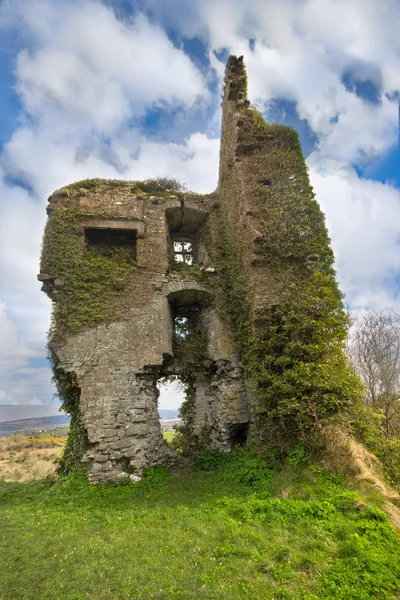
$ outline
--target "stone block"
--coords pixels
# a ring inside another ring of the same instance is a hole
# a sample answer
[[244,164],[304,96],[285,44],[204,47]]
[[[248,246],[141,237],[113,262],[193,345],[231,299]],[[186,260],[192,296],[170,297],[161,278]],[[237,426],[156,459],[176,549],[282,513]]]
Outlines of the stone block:
[[117,449],[122,449],[130,447],[135,443],[134,440],[133,440],[129,438],[124,438],[115,443]]
[[51,196],[51,198],[57,199],[58,198],[66,198],[70,196],[69,190],[66,188],[60,188],[60,189],[55,191]]
[[99,463],[93,463],[91,469],[92,473],[99,473],[103,471],[103,465]]
[[96,462],[101,463],[102,463],[106,462],[109,458],[109,456],[105,454],[96,454],[94,458]]
[[122,452],[116,451],[115,452],[111,452],[110,456],[108,457],[112,460],[117,460],[121,459],[124,455]]
[[138,470],[141,468],[142,464],[142,462],[140,458],[135,458],[137,459],[131,459],[130,461],[130,465],[134,470]]
[[141,448],[139,447],[133,447],[128,449],[127,449],[124,454],[126,457],[130,458],[135,457],[142,452]]

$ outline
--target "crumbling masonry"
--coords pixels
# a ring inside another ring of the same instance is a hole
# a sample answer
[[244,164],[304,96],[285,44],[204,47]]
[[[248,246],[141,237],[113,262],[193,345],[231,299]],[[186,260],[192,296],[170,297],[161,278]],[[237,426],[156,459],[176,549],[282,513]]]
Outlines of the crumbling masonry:
[[[185,436],[189,446],[216,448],[229,451],[238,443],[259,437],[257,396],[245,377],[227,307],[230,301],[224,286],[225,272],[221,258],[226,245],[239,255],[242,275],[247,284],[250,322],[254,332],[261,327],[263,310],[279,301],[279,282],[259,251],[267,238],[259,226],[257,197],[260,186],[295,194],[293,173],[284,169],[271,169],[269,154],[279,144],[298,153],[299,147],[295,133],[288,128],[262,125],[259,115],[246,99],[246,76],[242,59],[231,56],[227,65],[222,110],[222,125],[219,186],[214,194],[200,196],[180,191],[178,187],[159,180],[142,182],[86,180],[54,192],[49,198],[47,226],[44,239],[40,279],[44,290],[54,301],[53,324],[49,342],[56,377],[62,392],[75,392],[75,403],[71,410],[81,441],[72,440],[70,451],[87,468],[91,482],[112,481],[158,463],[171,465],[179,463],[180,455],[163,441],[157,407],[157,382],[161,377],[181,376],[189,388],[185,416]],[[191,342],[185,347],[186,336]]]

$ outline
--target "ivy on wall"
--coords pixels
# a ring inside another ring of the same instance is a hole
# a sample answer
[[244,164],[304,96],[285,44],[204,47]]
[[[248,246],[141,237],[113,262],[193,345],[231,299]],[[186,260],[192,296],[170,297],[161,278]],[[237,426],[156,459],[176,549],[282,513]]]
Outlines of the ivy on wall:
[[65,475],[72,472],[85,472],[85,467],[82,461],[87,445],[87,438],[85,429],[83,424],[82,415],[80,408],[80,390],[75,373],[66,372],[60,369],[53,368],[53,380],[56,384],[59,397],[61,401],[61,408],[71,416],[67,442],[62,453],[57,470],[58,474]]
[[[296,132],[286,127],[267,124],[256,110],[243,106],[239,144],[243,149],[245,177],[239,193],[232,172],[226,171],[221,183],[221,213],[218,223],[219,257],[224,275],[221,280],[225,293],[225,304],[231,318],[239,351],[247,374],[260,400],[260,410],[271,424],[278,426],[280,439],[292,442],[298,439],[308,440],[323,421],[349,409],[361,396],[361,386],[344,353],[344,344],[347,334],[348,322],[333,268],[334,259],[323,216],[312,190]],[[276,300],[264,301],[261,306],[254,306],[254,289],[250,289],[245,267],[246,260],[252,265],[258,265],[268,273]],[[255,194],[251,197],[251,217],[258,233],[249,241],[238,226],[242,208],[235,209],[237,195]]]
[[[126,249],[122,247],[109,247],[103,252],[93,252],[83,244],[83,228],[86,216],[80,214],[77,200],[73,198],[59,200],[47,223],[43,240],[41,264],[41,270],[64,283],[56,294],[51,334],[53,338],[65,337],[66,335],[78,332],[82,327],[93,327],[103,322],[109,322],[118,316],[119,300],[125,293],[130,276],[135,270],[135,264]],[[96,218],[109,218],[103,214],[95,214]]]
[[173,441],[173,447],[181,451],[184,456],[197,456],[206,448],[210,441],[210,432],[208,427],[204,427],[200,435],[195,439],[192,434],[192,419],[195,407],[195,395],[194,384],[199,381],[209,380],[212,363],[208,353],[208,337],[205,328],[202,323],[200,310],[193,307],[188,317],[179,317],[175,319],[175,329],[172,346],[175,365],[179,367],[180,374],[179,378],[184,386],[185,399],[179,411],[181,422],[176,428],[176,435]]
[[[79,211],[79,199],[73,196],[58,199],[46,226],[42,248],[41,271],[62,282],[62,287],[55,293],[51,329],[49,334],[51,341],[55,342],[79,331],[84,327],[91,327],[120,318],[120,302],[127,292],[131,275],[135,272],[135,264],[127,250],[122,247],[106,247],[95,252],[86,247],[83,239],[84,225],[87,215],[81,215]],[[80,392],[75,373],[67,373],[57,367],[56,362],[50,353],[50,360],[53,365],[53,376],[63,408],[71,417],[67,443],[63,452],[58,469],[60,475],[85,470],[82,460],[87,444],[87,440],[80,407]],[[93,214],[98,219],[109,217],[105,214]]]

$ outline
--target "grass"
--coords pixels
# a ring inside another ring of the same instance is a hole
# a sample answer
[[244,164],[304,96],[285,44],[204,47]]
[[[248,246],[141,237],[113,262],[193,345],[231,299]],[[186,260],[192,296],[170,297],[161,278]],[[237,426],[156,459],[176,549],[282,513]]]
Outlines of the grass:
[[58,430],[54,432],[47,432],[31,436],[22,433],[4,437],[0,437],[0,480],[9,481],[27,481],[41,479],[55,473],[56,465],[66,441],[65,432],[63,436]]
[[171,442],[174,438],[176,436],[176,432],[175,430],[173,431],[163,431],[163,437],[167,442]]
[[170,599],[199,600],[286,599],[307,600],[334,599],[357,600],[398,598],[400,590],[400,542],[397,532],[380,509],[381,497],[366,484],[357,489],[351,481],[320,468],[304,465],[287,465],[279,471],[273,471],[249,449],[227,456],[217,452],[205,454],[193,472],[171,477],[163,466],[148,470],[140,483],[115,486],[90,486],[83,477],[76,475],[54,481],[4,484],[0,496],[0,600],[81,600]]

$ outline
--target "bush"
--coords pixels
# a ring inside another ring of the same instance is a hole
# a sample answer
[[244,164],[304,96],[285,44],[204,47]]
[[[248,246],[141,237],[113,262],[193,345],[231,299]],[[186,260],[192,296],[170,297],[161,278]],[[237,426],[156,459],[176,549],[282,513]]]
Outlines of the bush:
[[194,465],[194,469],[198,471],[220,471],[222,480],[232,483],[252,487],[262,484],[269,483],[272,475],[272,471],[268,467],[266,463],[259,455],[255,449],[249,446],[238,447],[233,453],[224,453],[219,450],[208,450],[204,452]]

